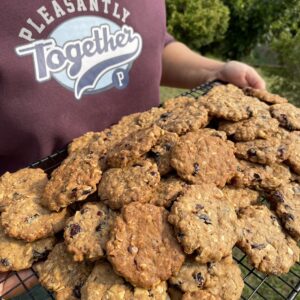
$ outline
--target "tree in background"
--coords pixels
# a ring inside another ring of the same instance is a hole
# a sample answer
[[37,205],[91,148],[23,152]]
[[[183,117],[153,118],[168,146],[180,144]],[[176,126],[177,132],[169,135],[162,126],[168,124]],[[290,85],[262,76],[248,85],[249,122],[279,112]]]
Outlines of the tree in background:
[[229,18],[229,9],[223,4],[221,0],[167,0],[168,30],[173,34],[176,39],[185,43],[194,49],[199,51],[202,47],[223,39],[228,28]]

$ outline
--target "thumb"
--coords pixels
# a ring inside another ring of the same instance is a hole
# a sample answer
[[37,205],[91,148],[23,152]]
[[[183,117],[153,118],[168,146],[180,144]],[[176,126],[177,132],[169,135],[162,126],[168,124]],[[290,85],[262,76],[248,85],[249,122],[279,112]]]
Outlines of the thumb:
[[247,85],[253,88],[258,89],[265,90],[266,88],[266,84],[262,77],[253,69],[252,68],[247,72],[246,77]]

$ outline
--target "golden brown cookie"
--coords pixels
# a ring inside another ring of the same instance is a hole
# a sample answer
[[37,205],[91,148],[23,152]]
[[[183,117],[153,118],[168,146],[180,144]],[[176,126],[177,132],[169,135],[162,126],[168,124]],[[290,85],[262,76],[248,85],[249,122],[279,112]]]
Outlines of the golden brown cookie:
[[234,155],[233,146],[228,142],[217,136],[211,136],[205,133],[200,130],[200,131],[189,133],[182,137],[177,145],[173,149],[171,155],[171,164],[181,178],[192,183],[215,183],[217,186],[222,187],[233,178],[236,172],[237,165],[237,161]]
[[296,242],[284,232],[276,216],[266,206],[262,205],[263,206],[250,206],[240,210],[239,215],[240,224],[242,229],[242,239],[238,242],[238,246],[247,254],[250,261],[256,269],[264,273],[278,275],[288,273],[290,269],[299,259],[299,249]]
[[273,105],[270,109],[272,116],[278,120],[281,126],[290,131],[295,130],[300,130],[300,109],[292,104],[290,103],[284,103],[282,104],[277,104]]
[[179,270],[184,260],[184,255],[174,235],[173,229],[167,220],[168,213],[164,208],[155,206],[150,204],[143,204],[135,202],[128,205],[123,208],[121,216],[117,217],[111,234],[111,238],[107,244],[107,253],[108,259],[112,264],[116,272],[121,275],[128,281],[135,286],[145,288],[151,288],[163,281],[168,279]]
[[80,292],[81,288],[87,279],[92,270],[92,265],[88,264],[85,262],[78,263],[73,261],[72,255],[68,253],[66,247],[63,243],[57,244],[49,255],[46,261],[36,266],[37,271],[39,275],[39,280],[42,285],[47,289],[55,293],[56,299],[65,300],[73,300],[81,298]]
[[212,184],[195,185],[188,186],[183,195],[179,197],[172,207],[168,220],[175,228],[178,239],[187,254],[197,253],[196,260],[201,263],[205,263],[214,261],[218,261],[232,253],[232,249],[240,236],[240,232],[235,211],[234,206],[225,199],[222,191]]
[[269,104],[276,104],[287,103],[288,101],[287,99],[275,94],[273,94],[265,90],[261,90],[252,88],[250,87],[246,87],[248,88],[244,88],[244,93],[248,96],[256,97],[257,98]]
[[79,153],[72,153],[52,174],[50,180],[46,186],[41,203],[46,207],[53,211],[58,211],[62,208],[66,207],[75,202],[85,200],[89,195],[93,194],[96,190],[102,174],[98,154],[90,154],[84,151]]
[[110,169],[104,173],[99,185],[98,192],[100,199],[106,203],[111,209],[119,209],[126,204],[137,201],[143,203],[149,202],[153,198],[156,188],[160,181],[160,175],[158,171],[157,166],[148,160],[142,160],[129,167],[122,168],[114,168]]
[[106,242],[108,241],[110,232],[116,215],[115,213],[102,203],[88,203],[83,206],[81,210],[76,212],[74,216],[69,219],[65,229],[64,236],[68,251],[73,254],[74,261],[82,261],[85,259],[93,261],[105,256]]

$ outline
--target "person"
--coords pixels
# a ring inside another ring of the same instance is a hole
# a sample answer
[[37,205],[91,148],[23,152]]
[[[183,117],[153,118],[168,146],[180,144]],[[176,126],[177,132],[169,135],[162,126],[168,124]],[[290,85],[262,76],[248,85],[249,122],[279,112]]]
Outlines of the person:
[[[260,89],[265,89],[265,82],[252,67],[237,61],[223,62],[206,58],[194,52],[168,34],[166,28],[165,1],[95,0],[70,0],[32,1],[2,0],[0,6],[0,37],[1,41],[0,64],[0,175],[7,171],[13,172],[55,152],[64,147],[73,139],[89,131],[100,131],[116,122],[124,115],[147,110],[159,104],[159,95],[160,85],[185,88],[192,88],[202,83],[216,79],[232,83],[240,87],[249,86]],[[9,284],[1,286],[0,296],[12,283],[11,279]]]

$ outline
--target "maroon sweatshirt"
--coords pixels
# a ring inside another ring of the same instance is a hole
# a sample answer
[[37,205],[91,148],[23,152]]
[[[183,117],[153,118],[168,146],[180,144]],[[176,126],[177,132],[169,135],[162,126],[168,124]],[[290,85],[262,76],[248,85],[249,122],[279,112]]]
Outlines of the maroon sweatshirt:
[[74,138],[88,131],[100,131],[116,122],[124,115],[145,110],[159,104],[159,88],[161,77],[161,64],[163,47],[173,39],[166,32],[165,2],[161,0],[121,0],[33,0],[29,1],[11,0],[1,0],[0,6],[0,173],[16,170],[55,152],[63,147]]

